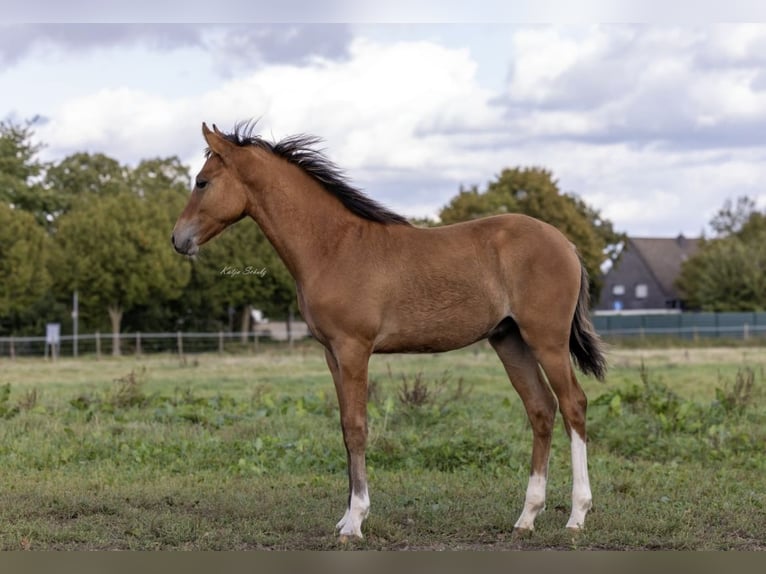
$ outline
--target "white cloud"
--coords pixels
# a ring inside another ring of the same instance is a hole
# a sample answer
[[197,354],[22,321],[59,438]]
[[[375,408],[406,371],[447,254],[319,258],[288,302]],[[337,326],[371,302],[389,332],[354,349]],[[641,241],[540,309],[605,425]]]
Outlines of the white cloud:
[[[738,122],[745,120],[766,121],[766,90],[762,89],[766,47],[766,25],[720,25],[702,29],[670,27],[626,26],[598,26],[586,31],[545,27],[528,29],[514,36],[515,62],[508,85],[508,103],[521,125],[544,134],[624,141],[660,141],[672,146],[693,147],[695,141],[706,147],[724,131],[729,145],[741,132],[744,144],[750,144],[753,136],[746,130],[740,132]],[[530,112],[535,122],[527,120]]]
[[500,57],[508,59],[509,78],[504,92],[487,88],[478,81],[481,63],[469,47],[453,47],[434,41],[373,41],[357,36],[349,45],[345,58],[307,57],[296,63],[267,64],[231,79],[212,76],[214,56],[194,67],[201,75],[190,77],[194,89],[183,95],[135,86],[126,72],[125,87],[109,87],[85,95],[73,94],[50,113],[50,122],[39,129],[39,137],[49,145],[48,154],[59,157],[77,150],[102,151],[126,162],[157,155],[177,155],[197,169],[201,163],[203,142],[199,133],[200,121],[215,122],[224,130],[241,120],[262,117],[261,132],[276,139],[298,132],[310,132],[325,138],[329,157],[348,170],[354,181],[375,197],[411,216],[434,213],[456,193],[460,184],[483,186],[505,166],[536,165],[551,169],[564,191],[579,193],[620,228],[636,234],[697,234],[727,197],[749,194],[763,205],[766,197],[766,88],[766,25],[699,28],[624,26],[515,28]]
[[128,88],[104,90],[65,102],[50,122],[39,131],[42,139],[57,149],[75,150],[82,148],[92,151],[111,150],[119,158],[139,158],[167,153],[172,149],[177,137],[172,131],[172,123],[180,111],[187,107],[186,102],[173,102],[158,96]]
[[221,83],[198,95],[179,98],[168,98],[142,90],[125,88],[104,90],[65,102],[53,113],[50,123],[40,130],[40,137],[50,145],[51,151],[62,153],[80,148],[108,150],[118,157],[134,160],[145,155],[181,153],[186,158],[200,147],[200,140],[178,141],[192,130],[196,138],[200,121],[216,122],[223,130],[244,119],[263,117],[261,130],[278,138],[297,132],[321,134],[339,165],[358,171],[381,168],[391,173],[440,169],[466,171],[452,151],[454,145],[444,133],[491,128],[501,120],[501,110],[488,105],[493,93],[480,87],[475,80],[476,64],[466,50],[454,50],[423,41],[384,45],[359,38],[352,43],[348,60],[315,59],[307,65],[268,65],[248,75]]
[[749,23],[747,24],[735,24],[713,27],[709,35],[709,49],[704,52],[710,61],[717,61],[743,63],[766,62],[766,27],[761,23]]
[[429,137],[429,133],[469,130],[490,126],[500,118],[500,110],[494,110],[487,105],[492,93],[479,87],[475,81],[476,65],[466,50],[451,50],[430,42],[407,42],[384,45],[358,39],[351,45],[349,61],[317,61],[311,66],[302,68],[287,66],[266,68],[248,80],[253,89],[267,90],[268,122],[283,134],[299,131],[310,131],[322,134],[336,149],[339,160],[352,167],[373,163],[406,169],[426,168],[443,153],[438,138],[428,146],[417,145],[418,141]]

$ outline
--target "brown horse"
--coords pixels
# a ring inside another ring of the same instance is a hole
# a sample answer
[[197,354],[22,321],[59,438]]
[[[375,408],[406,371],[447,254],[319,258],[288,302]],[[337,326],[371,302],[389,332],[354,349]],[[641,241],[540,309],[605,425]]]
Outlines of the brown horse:
[[586,451],[586,397],[575,376],[569,353],[582,370],[602,380],[607,366],[588,314],[588,279],[574,246],[554,227],[524,215],[508,214],[430,229],[415,227],[353,188],[334,164],[314,149],[316,138],[298,135],[272,144],[252,134],[252,126],[239,125],[231,135],[202,126],[202,130],[209,149],[188,203],[173,229],[172,242],[177,252],[189,255],[233,223],[248,215],[258,223],[296,281],[300,311],[315,338],[324,346],[326,360],[336,388],[348,465],[349,491],[347,510],[337,526],[342,540],[362,536],[361,526],[370,509],[366,471],[368,361],[372,353],[438,352],[461,348],[488,337],[525,407],[533,430],[531,470],[524,507],[514,528],[532,531],[536,515],[543,509],[552,432],[557,405],[570,438],[573,473],[572,510],[566,527],[580,530],[591,504]]

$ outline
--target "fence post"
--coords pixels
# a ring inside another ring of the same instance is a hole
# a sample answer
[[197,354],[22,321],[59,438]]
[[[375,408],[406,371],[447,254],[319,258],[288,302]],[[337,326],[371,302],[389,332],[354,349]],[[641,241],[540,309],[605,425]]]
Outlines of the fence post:
[[749,323],[745,322],[743,326],[743,338],[746,342],[749,338]]
[[14,338],[11,334],[10,339],[10,357],[13,361],[15,358],[15,347]]
[[183,358],[183,340],[181,331],[177,331],[177,344],[178,352],[180,357]]
[[141,347],[141,334],[140,332],[136,332],[136,355],[140,357],[142,352]]
[[288,310],[287,333],[288,343],[290,351],[294,350],[293,349],[293,332],[292,325],[294,318],[293,308],[291,304]]
[[223,354],[224,352],[224,346],[223,331],[219,331],[218,336],[218,346],[219,354]]
[[100,332],[96,331],[95,335],[96,351],[97,359],[101,359],[101,347]]
[[719,313],[715,313],[714,317],[715,329],[715,336],[716,338],[720,338],[721,336],[719,318]]

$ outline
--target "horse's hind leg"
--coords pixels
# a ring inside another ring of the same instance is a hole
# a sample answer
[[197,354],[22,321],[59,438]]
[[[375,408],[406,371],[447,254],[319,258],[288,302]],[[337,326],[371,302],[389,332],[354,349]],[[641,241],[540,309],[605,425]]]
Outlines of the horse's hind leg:
[[516,530],[529,531],[534,530],[534,520],[545,504],[547,474],[552,432],[556,410],[556,400],[542,376],[537,361],[528,345],[523,340],[516,324],[509,320],[489,340],[503,364],[511,382],[523,401],[533,432],[533,439],[531,469],[523,510],[515,525]]
[[573,479],[572,502],[572,511],[566,527],[577,531],[583,527],[586,515],[591,508],[592,498],[588,475],[586,441],[586,422],[587,398],[575,375],[569,355],[568,342],[557,343],[535,348],[535,354],[546,375],[550,385],[558,400],[566,430],[570,438]]

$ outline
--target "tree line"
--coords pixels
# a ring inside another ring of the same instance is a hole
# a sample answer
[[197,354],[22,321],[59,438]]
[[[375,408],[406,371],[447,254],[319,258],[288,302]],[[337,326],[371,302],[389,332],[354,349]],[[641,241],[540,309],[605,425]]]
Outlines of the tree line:
[[743,195],[734,202],[728,200],[709,222],[714,234],[710,237],[702,237],[697,253],[683,264],[677,284],[687,308],[708,311],[766,311],[766,210],[759,210],[754,199]]
[[[80,332],[227,331],[248,330],[251,309],[258,308],[271,318],[282,319],[295,312],[295,284],[257,225],[247,219],[234,225],[191,260],[177,255],[170,246],[169,234],[187,199],[191,184],[189,169],[176,157],[145,159],[131,167],[101,153],[77,152],[53,163],[40,161],[41,144],[34,143],[34,122],[0,121],[0,335],[42,334],[46,322],[60,322],[64,333],[72,331],[73,292],[78,292]],[[591,279],[591,298],[596,301],[600,292],[602,264],[617,261],[626,236],[577,195],[561,191],[551,171],[538,167],[505,168],[481,190],[478,186],[464,187],[439,211],[440,222],[446,224],[498,213],[522,212],[553,224],[577,245]],[[764,255],[766,215],[756,210],[752,201],[723,209],[713,224],[717,237],[704,241],[699,254],[687,263],[679,283],[691,304],[699,308],[764,308]],[[735,276],[743,285],[731,286],[734,265],[745,265],[749,268]],[[733,297],[721,298],[716,290],[722,284]],[[434,221],[416,219],[415,224],[436,225]]]
[[[201,331],[238,330],[249,321],[253,306],[276,318],[291,314],[295,299],[294,286],[285,269],[257,227],[244,221],[234,226],[192,260],[177,255],[170,246],[170,232],[187,199],[191,184],[189,169],[176,157],[146,159],[131,167],[101,153],[78,152],[52,164],[39,160],[40,144],[34,143],[34,121],[19,123],[0,121],[0,335],[42,334],[47,322],[61,322],[63,332],[72,332],[73,292],[78,294],[78,325],[81,332],[162,331],[189,330]],[[232,273],[236,269],[255,269],[258,273]]]

